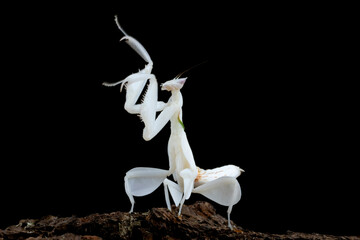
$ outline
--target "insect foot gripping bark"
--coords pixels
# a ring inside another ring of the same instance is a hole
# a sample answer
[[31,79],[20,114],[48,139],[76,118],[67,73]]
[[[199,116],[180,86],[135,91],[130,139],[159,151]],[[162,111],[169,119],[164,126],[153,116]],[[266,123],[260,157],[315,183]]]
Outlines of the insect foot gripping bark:
[[[144,47],[134,38],[129,35],[122,29],[115,15],[115,22],[119,29],[125,36],[120,40],[126,42],[147,63],[144,68],[120,81],[113,83],[104,82],[103,85],[111,87],[120,84],[120,92],[126,84],[126,98],[124,107],[127,112],[139,115],[144,124],[143,135],[144,140],[149,141],[158,134],[169,121],[171,130],[170,138],[168,142],[169,170],[146,167],[137,167],[132,169],[127,172],[124,179],[125,183],[125,190],[131,202],[131,207],[130,212],[133,211],[135,202],[134,196],[138,197],[150,194],[163,184],[166,204],[169,210],[171,210],[169,192],[176,206],[180,206],[178,214],[181,215],[181,210],[185,200],[189,199],[192,193],[198,193],[219,204],[228,207],[227,213],[228,217],[228,226],[232,229],[230,218],[230,214],[234,205],[240,201],[241,195],[241,189],[237,179],[244,170],[234,165],[228,165],[218,168],[205,170],[196,166],[192,151],[188,142],[182,117],[182,111],[183,99],[180,91],[186,82],[186,78],[180,78],[181,74],[173,79],[161,84],[161,90],[170,92],[171,96],[166,103],[162,101],[158,101],[158,85],[156,77],[151,72],[153,67],[153,63],[150,56]],[[137,103],[140,97],[143,99],[141,103]],[[141,96],[141,94],[147,86],[145,93]],[[168,179],[172,175],[173,180]]]

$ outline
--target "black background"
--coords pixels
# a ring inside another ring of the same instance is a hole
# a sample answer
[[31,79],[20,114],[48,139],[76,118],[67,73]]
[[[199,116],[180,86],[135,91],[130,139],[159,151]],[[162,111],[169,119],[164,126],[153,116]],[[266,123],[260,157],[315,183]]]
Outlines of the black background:
[[[137,116],[128,114],[123,108],[125,92],[119,94],[119,87],[107,88],[100,84],[104,81],[115,82],[144,67],[145,63],[128,45],[118,40],[123,36],[113,21],[115,13],[127,33],[140,41],[148,51],[154,63],[153,71],[160,83],[172,79],[179,73],[202,62],[206,63],[186,73],[188,79],[182,91],[184,99],[183,118],[188,138],[198,166],[206,169],[234,163],[244,169],[245,173],[238,178],[243,190],[243,198],[233,209],[232,218],[238,225],[254,230],[272,232],[297,231],[339,234],[360,234],[355,218],[359,216],[358,173],[355,163],[354,118],[356,110],[353,105],[355,97],[331,63],[338,53],[337,39],[341,33],[332,31],[338,28],[336,11],[329,11],[326,6],[282,5],[232,5],[215,3],[198,6],[181,1],[170,4],[116,3],[20,5],[13,8],[6,24],[10,32],[2,37],[10,43],[2,46],[7,52],[2,84],[2,134],[0,228],[16,223],[22,218],[35,218],[49,214],[65,216],[130,210],[130,204],[123,188],[123,178],[129,169],[140,166],[168,169],[167,142],[170,133],[168,124],[150,143],[142,139],[143,125]],[[161,187],[151,195],[136,199],[135,211],[145,211],[152,207],[166,207]],[[226,207],[214,204],[218,212],[226,217]],[[194,194],[186,204],[206,198]],[[159,99],[166,101],[170,94],[160,91]]]

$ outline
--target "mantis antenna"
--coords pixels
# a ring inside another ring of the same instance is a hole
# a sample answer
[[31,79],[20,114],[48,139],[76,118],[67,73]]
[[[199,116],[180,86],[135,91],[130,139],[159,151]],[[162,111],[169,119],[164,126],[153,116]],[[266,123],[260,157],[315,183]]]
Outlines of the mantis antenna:
[[193,66],[189,68],[178,74],[175,78],[176,79],[180,78],[184,73],[188,72],[193,69],[204,64],[208,62],[208,60],[206,60]]

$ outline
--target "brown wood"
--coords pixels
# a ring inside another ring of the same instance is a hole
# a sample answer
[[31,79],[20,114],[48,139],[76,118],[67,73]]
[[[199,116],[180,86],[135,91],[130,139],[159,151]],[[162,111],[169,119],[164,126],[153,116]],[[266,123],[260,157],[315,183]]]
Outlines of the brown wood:
[[307,233],[289,232],[285,234],[273,234],[257,232],[244,229],[234,223],[233,222],[234,230],[230,230],[227,226],[227,220],[222,216],[216,213],[215,209],[209,202],[197,202],[192,205],[183,205],[181,218],[177,216],[177,208],[173,207],[171,212],[164,208],[154,208],[147,212],[141,213],[136,212],[131,214],[123,212],[116,212],[99,214],[99,213],[92,214],[84,217],[75,217],[77,216],[65,217],[47,216],[40,219],[23,219],[16,225],[7,227],[5,230],[0,230],[0,240],[10,239],[23,240],[36,240],[41,239],[58,240],[62,239],[75,240],[103,240],[136,239],[289,239],[322,239],[326,240],[337,239],[347,239],[351,240],[360,239],[360,237],[354,236],[336,236],[313,233],[311,234]]

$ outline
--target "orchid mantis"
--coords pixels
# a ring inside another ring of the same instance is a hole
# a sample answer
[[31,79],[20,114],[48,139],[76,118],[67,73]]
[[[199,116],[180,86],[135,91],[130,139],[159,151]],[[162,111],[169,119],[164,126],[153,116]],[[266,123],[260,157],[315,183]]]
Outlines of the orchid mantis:
[[[191,148],[187,139],[182,118],[182,111],[183,99],[180,91],[186,82],[186,78],[175,77],[161,85],[161,90],[170,91],[172,95],[166,103],[157,100],[158,90],[158,84],[155,75],[151,74],[153,63],[146,49],[134,38],[126,34],[118,22],[115,15],[115,21],[121,32],[125,35],[121,40],[125,40],[147,63],[145,68],[136,73],[130,75],[125,79],[115,83],[104,83],[105,86],[115,86],[121,83],[120,92],[126,83],[126,93],[125,110],[132,114],[138,114],[144,123],[143,137],[146,141],[150,140],[157,135],[166,124],[170,121],[171,132],[168,144],[169,170],[146,167],[137,167],[128,171],[124,179],[125,183],[125,190],[131,202],[131,208],[130,212],[132,212],[135,204],[134,197],[144,196],[153,192],[162,184],[164,185],[165,199],[168,209],[171,210],[169,192],[176,206],[180,205],[178,214],[181,215],[181,210],[185,200],[189,199],[192,193],[198,193],[220,204],[228,207],[228,226],[232,229],[230,221],[230,215],[232,208],[241,199],[241,188],[236,178],[244,171],[235,165],[227,165],[222,167],[209,170],[204,170],[196,166]],[[147,82],[149,82],[141,104],[136,104]],[[171,174],[173,177],[174,181],[167,179]],[[158,116],[156,118],[156,112],[160,112]]]

